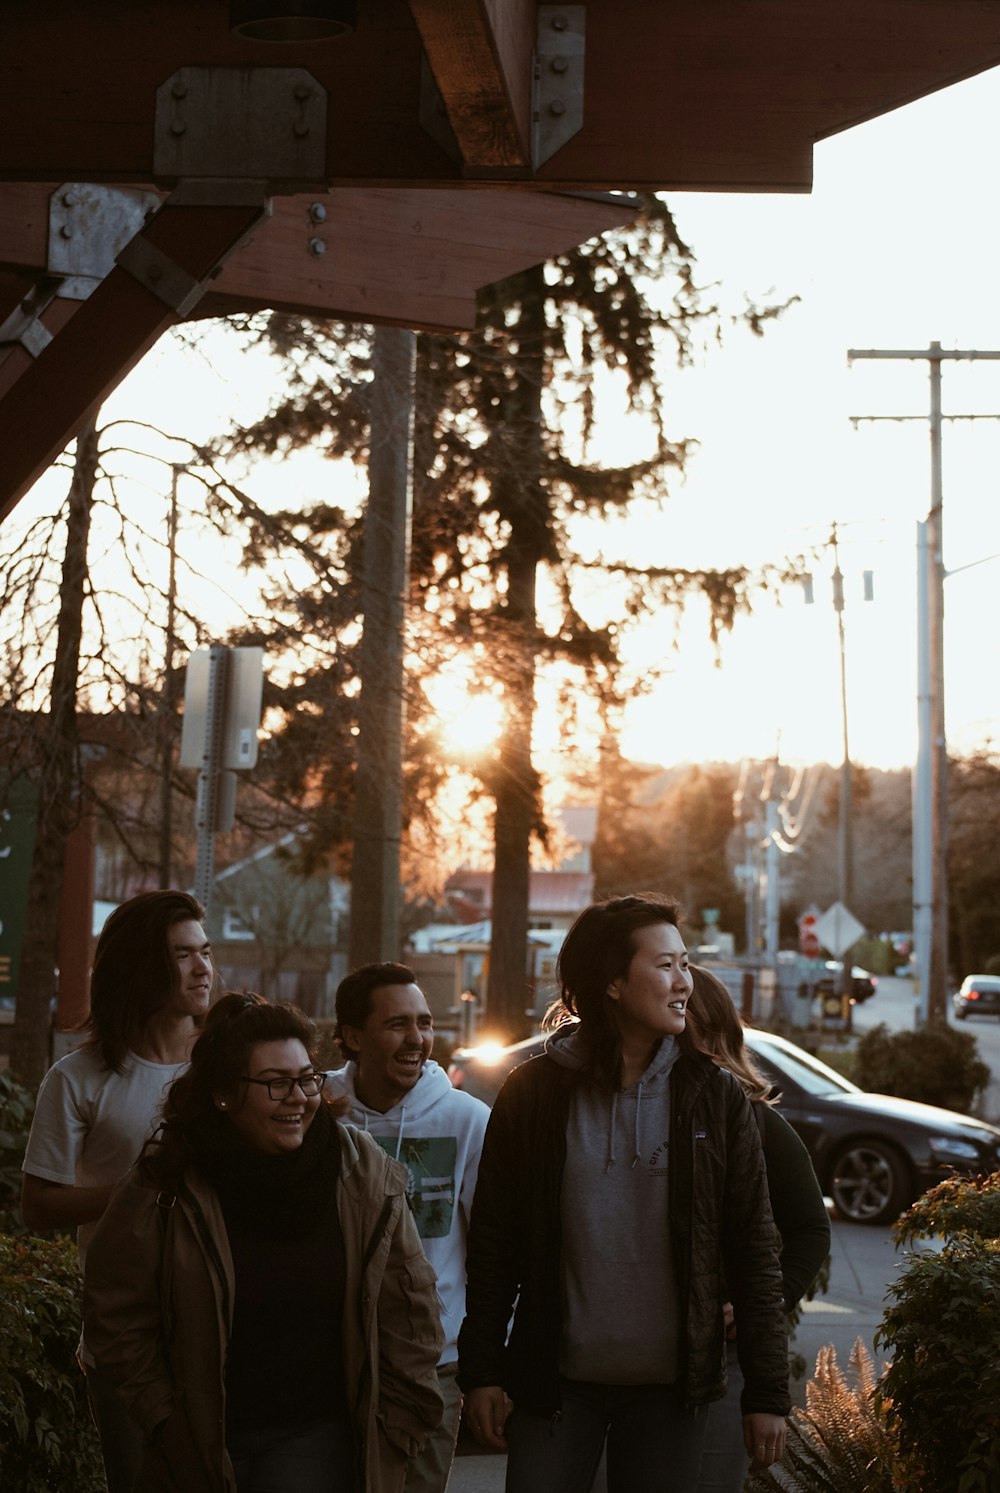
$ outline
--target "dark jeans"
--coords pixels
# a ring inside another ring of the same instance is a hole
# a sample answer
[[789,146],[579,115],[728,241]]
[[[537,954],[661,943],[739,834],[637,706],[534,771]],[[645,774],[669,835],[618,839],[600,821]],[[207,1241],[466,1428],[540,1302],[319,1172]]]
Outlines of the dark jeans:
[[705,1422],[704,1410],[686,1410],[672,1387],[663,1385],[608,1385],[562,1380],[562,1413],[551,1419],[515,1409],[507,1424],[508,1460],[506,1493],[589,1493],[606,1441],[608,1493],[692,1493],[697,1486]]
[[705,1410],[707,1432],[704,1444],[697,1493],[742,1493],[749,1461],[743,1438],[743,1423],[740,1403],[744,1382],[736,1354],[735,1342],[727,1345],[727,1393],[723,1399],[712,1402]]
[[84,1369],[90,1406],[99,1434],[107,1484],[109,1493],[132,1493],[143,1456],[144,1445],[141,1432],[129,1415],[107,1380],[92,1365],[85,1365]]
[[233,1465],[239,1493],[352,1493],[354,1485],[354,1452],[351,1425],[346,1421],[321,1421],[291,1430],[286,1427],[254,1428],[230,1433],[226,1447]]

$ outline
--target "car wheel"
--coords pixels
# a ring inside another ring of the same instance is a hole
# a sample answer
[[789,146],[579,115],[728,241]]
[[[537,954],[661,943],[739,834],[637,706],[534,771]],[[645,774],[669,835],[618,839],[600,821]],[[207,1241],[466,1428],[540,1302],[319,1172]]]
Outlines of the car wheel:
[[859,1223],[882,1224],[895,1220],[911,1200],[911,1179],[905,1160],[889,1145],[877,1140],[857,1140],[836,1155],[830,1173],[830,1194],[842,1218]]
[[954,1013],[956,1020],[964,1021],[967,1016],[967,1012],[961,1008],[956,1008]]

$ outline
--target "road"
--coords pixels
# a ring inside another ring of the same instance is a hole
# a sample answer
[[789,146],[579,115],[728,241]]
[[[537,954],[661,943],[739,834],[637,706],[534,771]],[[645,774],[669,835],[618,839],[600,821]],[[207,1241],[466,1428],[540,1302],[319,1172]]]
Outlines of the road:
[[[856,1338],[860,1338],[871,1352],[873,1335],[881,1320],[885,1293],[901,1265],[889,1228],[853,1224],[834,1219],[832,1225],[830,1285],[828,1292],[805,1304],[793,1346],[807,1361],[807,1375],[811,1374],[818,1348],[830,1342],[835,1346],[839,1365],[845,1369]],[[853,1026],[861,1034],[883,1021],[893,1032],[914,1026],[914,1001],[912,981],[890,977],[880,979],[877,993],[871,1000],[854,1008]],[[506,1458],[497,1454],[475,1454],[472,1443],[463,1441],[449,1484],[449,1493],[503,1493]],[[979,1052],[995,1077],[983,1105],[983,1116],[1000,1122],[1000,1019],[981,1018],[957,1024],[960,1030],[970,1031],[976,1038]],[[793,1386],[793,1402],[803,1404],[805,1385],[801,1382]]]
[[[853,1008],[853,1028],[861,1034],[883,1021],[892,1032],[914,1027],[916,1001],[911,980],[894,977],[881,977],[875,995],[869,1000]],[[949,1023],[957,1029],[975,1037],[979,1055],[991,1070],[992,1081],[981,1102],[977,1115],[994,1123],[1000,1123],[1000,1018],[988,1016],[968,1019],[964,1022],[955,1022],[949,1005]]]

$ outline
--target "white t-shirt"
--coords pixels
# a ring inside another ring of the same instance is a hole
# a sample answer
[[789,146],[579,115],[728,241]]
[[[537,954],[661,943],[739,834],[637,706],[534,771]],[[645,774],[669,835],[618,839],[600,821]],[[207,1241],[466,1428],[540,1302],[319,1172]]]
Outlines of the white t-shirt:
[[[54,1183],[86,1187],[114,1185],[127,1173],[156,1127],[167,1088],[188,1064],[157,1064],[127,1052],[121,1074],[104,1067],[98,1053],[87,1045],[67,1055],[50,1068],[40,1086],[23,1165],[24,1172]],[[78,1227],[78,1245],[81,1268],[96,1222]]]

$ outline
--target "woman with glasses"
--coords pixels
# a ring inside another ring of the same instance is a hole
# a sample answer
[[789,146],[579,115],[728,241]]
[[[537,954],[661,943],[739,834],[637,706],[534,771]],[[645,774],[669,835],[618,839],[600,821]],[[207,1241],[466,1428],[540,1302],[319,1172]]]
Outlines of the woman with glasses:
[[212,1008],[187,1070],[168,1090],[162,1127],[113,1197],[90,1247],[85,1280],[85,1321],[94,1356],[145,1437],[145,1459],[135,1486],[144,1493],[389,1493],[402,1487],[407,1462],[442,1415],[435,1371],[441,1340],[433,1272],[424,1258],[406,1199],[406,1174],[369,1137],[337,1121],[343,1106],[321,1100],[325,1075],[315,1070],[310,1050],[314,1028],[302,1012],[252,996],[228,994]]

